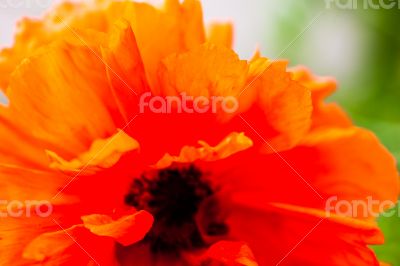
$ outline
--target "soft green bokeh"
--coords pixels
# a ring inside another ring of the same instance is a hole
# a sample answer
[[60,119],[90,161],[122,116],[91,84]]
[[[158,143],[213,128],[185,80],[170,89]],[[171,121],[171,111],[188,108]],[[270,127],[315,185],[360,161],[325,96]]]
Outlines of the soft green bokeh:
[[396,211],[394,216],[388,217],[381,217],[379,220],[379,225],[383,230],[385,234],[385,244],[381,246],[377,246],[373,247],[377,254],[380,260],[391,264],[394,266],[400,265],[400,221],[398,209],[398,205],[395,209]]

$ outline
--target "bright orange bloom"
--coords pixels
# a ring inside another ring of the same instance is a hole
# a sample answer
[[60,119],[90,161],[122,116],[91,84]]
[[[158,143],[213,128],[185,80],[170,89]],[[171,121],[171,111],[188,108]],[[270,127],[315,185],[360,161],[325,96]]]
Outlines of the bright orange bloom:
[[[326,214],[326,200],[334,196],[337,200],[366,202],[369,196],[378,201],[396,201],[399,190],[395,161],[372,133],[354,126],[338,105],[325,103],[323,99],[336,89],[335,80],[313,76],[305,67],[288,70],[286,61],[272,61],[257,54],[249,61],[242,60],[231,50],[232,30],[230,25],[214,25],[205,35],[200,4],[194,0],[166,0],[164,9],[157,9],[145,3],[99,1],[88,4],[63,4],[39,21],[25,19],[20,23],[14,47],[0,52],[0,84],[10,101],[9,107],[0,106],[0,133],[3,143],[0,147],[0,200],[26,203],[19,208],[31,215],[3,215],[11,209],[0,206],[0,265],[7,265],[258,265],[380,265],[369,245],[383,243],[383,237],[373,215],[361,213],[349,216],[334,212]],[[184,93],[193,97],[234,96],[239,100],[238,109],[232,114],[218,108],[216,112],[180,113],[175,105],[170,113],[139,112],[140,97],[148,91],[157,97],[177,96]],[[49,200],[53,206],[52,215],[44,217],[37,215],[36,204],[27,204],[31,200]],[[373,212],[384,211],[375,206]]]

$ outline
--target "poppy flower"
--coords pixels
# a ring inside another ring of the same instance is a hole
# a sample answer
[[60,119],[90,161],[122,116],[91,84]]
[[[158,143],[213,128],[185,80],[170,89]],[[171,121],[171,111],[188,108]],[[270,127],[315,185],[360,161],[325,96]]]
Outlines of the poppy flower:
[[[163,8],[129,1],[99,1],[89,3],[63,3],[40,20],[26,19],[20,22],[14,46],[0,52],[0,84],[9,100],[8,106],[0,106],[0,133],[3,143],[0,147],[0,198],[5,202],[18,201],[18,215],[10,215],[10,206],[1,206],[0,241],[0,261],[2,265],[338,265],[380,265],[374,253],[368,246],[383,243],[383,236],[371,213],[344,215],[337,211],[326,213],[326,200],[335,197],[338,201],[366,203],[368,196],[379,202],[396,201],[400,189],[394,159],[371,132],[354,126],[339,106],[324,101],[336,88],[335,80],[316,76],[303,67],[288,69],[286,61],[273,61],[256,53],[251,60],[241,60],[232,50],[232,27],[228,24],[215,24],[205,31],[200,3],[194,0],[166,0]],[[146,93],[154,100],[189,95],[188,106],[193,108],[196,97],[209,100],[215,97],[232,97],[239,102],[234,111],[228,113],[221,105],[201,112],[181,112],[176,103],[166,112],[157,112],[141,104]],[[40,203],[31,204],[31,200],[50,201],[51,215],[39,215],[47,212]],[[375,214],[385,209],[373,206]]]

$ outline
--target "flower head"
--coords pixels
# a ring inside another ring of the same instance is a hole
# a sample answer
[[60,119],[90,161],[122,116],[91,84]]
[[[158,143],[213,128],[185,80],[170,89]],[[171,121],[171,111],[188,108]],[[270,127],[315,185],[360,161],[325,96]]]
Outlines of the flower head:
[[[200,3],[194,0],[166,0],[164,8],[159,9],[147,4],[128,1],[99,1],[89,3],[63,3],[39,21],[25,19],[20,23],[14,46],[0,53],[0,84],[11,103],[6,107],[0,106],[0,135],[7,144],[0,147],[0,199],[23,202],[19,208],[29,211],[31,215],[3,215],[0,227],[0,261],[2,265],[227,265],[380,265],[369,245],[382,243],[383,237],[371,213],[342,214],[337,211],[326,213],[326,200],[334,196],[337,201],[366,201],[368,196],[380,201],[396,201],[399,188],[394,160],[372,133],[354,126],[337,104],[327,104],[323,100],[336,89],[335,80],[314,76],[305,68],[288,69],[286,61],[273,61],[257,54],[250,60],[240,60],[232,50],[232,27],[228,24],[213,25],[207,35],[203,25]],[[26,204],[35,199],[50,201],[52,208],[51,216],[38,215],[38,204]],[[227,113],[222,104],[227,97],[237,100],[236,108]],[[167,96],[175,102],[159,113],[155,103],[163,104]],[[205,110],[213,97],[222,101]],[[189,96],[183,111],[181,95]],[[150,98],[143,109],[145,93]],[[373,208],[374,213],[382,212],[383,208]],[[10,207],[0,209],[10,212]]]

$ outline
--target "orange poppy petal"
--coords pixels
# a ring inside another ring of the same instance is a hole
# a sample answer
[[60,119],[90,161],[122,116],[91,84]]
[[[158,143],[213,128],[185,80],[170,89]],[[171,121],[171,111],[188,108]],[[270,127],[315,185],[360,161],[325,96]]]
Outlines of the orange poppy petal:
[[15,63],[10,62],[9,59],[11,56],[12,50],[10,49],[3,49],[1,50],[0,51],[0,91],[5,91],[8,85],[8,81],[10,73],[12,72],[15,66]]
[[[257,105],[253,106],[243,114],[243,116],[249,124],[253,126],[258,133],[269,142],[270,145],[276,150],[284,150],[292,147],[297,144],[309,129],[311,124],[311,116],[312,110],[311,93],[308,89],[292,79],[290,75],[286,70],[287,62],[282,61],[272,62],[265,58],[259,58],[251,61],[248,77],[247,85],[243,90],[240,97],[245,99],[255,97]],[[271,147],[266,147],[267,151],[271,152]],[[265,117],[258,114],[263,113]],[[263,122],[267,119],[268,123]]]
[[357,219],[356,218],[343,216],[328,212],[327,210],[323,210],[317,209],[298,206],[289,204],[275,203],[269,203],[273,208],[284,213],[289,213],[293,214],[314,216],[318,218],[323,218],[338,224],[341,224],[348,227],[365,231],[369,232],[368,238],[363,241],[371,241],[368,243],[379,244],[383,244],[383,236],[380,230],[376,221],[368,221]]
[[[46,141],[40,141],[36,139],[28,132],[24,130],[24,122],[22,118],[10,116],[7,111],[3,106],[0,106],[0,138],[7,141],[7,145],[0,145],[0,162],[3,164],[18,165],[30,168],[38,168],[46,169],[48,162],[43,147],[47,144]],[[22,154],[21,151],[25,151]]]
[[334,92],[335,92],[337,88],[337,84],[336,80],[330,77],[320,77],[315,75],[307,68],[303,66],[300,66],[289,69],[291,73],[293,79],[301,83],[310,89],[313,93],[313,98],[315,102],[319,102],[323,100]]
[[[218,96],[218,94],[226,95],[232,93],[237,93],[242,87],[246,78],[247,63],[238,59],[237,54],[226,48],[209,44],[205,44],[185,53],[176,54],[166,58],[160,69],[160,75],[162,82],[162,95],[176,95],[180,92],[185,92],[189,96]],[[249,129],[240,121],[222,124],[220,120],[229,120],[230,116],[219,109],[215,112],[209,110],[208,112],[195,115],[188,113],[159,114],[147,109],[128,128],[129,134],[140,142],[144,157],[151,157],[149,164],[155,164],[167,152],[171,154],[178,154],[183,146],[194,146],[200,139],[214,146],[233,131],[244,131],[243,128]],[[159,132],[163,132],[163,139],[159,139]],[[226,77],[226,82],[221,82],[222,77]],[[211,131],[207,128],[215,128]]]
[[342,128],[350,127],[354,124],[346,113],[338,104],[334,103],[322,103],[319,107],[315,107],[313,113],[313,119],[312,126],[311,130],[317,129],[322,127],[326,128],[337,127],[344,127]]
[[[277,62],[271,65],[269,69],[254,82],[255,88],[251,87],[245,89],[250,76],[252,76],[265,65],[260,63],[248,65],[246,61],[241,61],[234,52],[225,47],[209,44],[205,44],[187,52],[173,55],[164,60],[159,72],[163,86],[161,94],[170,96],[185,93],[189,96],[201,96],[205,97],[220,96],[233,96],[238,98],[239,110],[235,113],[228,113],[218,108],[217,112],[193,115],[189,114],[171,114],[161,115],[148,111],[136,119],[134,124],[129,127],[130,134],[141,143],[144,152],[151,151],[151,156],[157,160],[167,152],[179,153],[182,146],[188,145],[192,146],[200,139],[210,143],[216,143],[232,131],[245,132],[253,140],[257,140],[257,146],[266,146],[265,144],[249,125],[253,125],[256,131],[271,143],[275,150],[279,151],[287,149],[298,143],[310,127],[312,110],[310,91],[292,80],[286,70],[286,64]],[[169,142],[161,141],[157,136],[161,130],[166,138],[174,141]],[[243,115],[248,124],[238,117],[239,113]],[[263,150],[272,153],[271,148]],[[205,129],[214,128],[212,132]],[[240,97],[242,91],[246,92]]]
[[[394,160],[370,132],[356,128],[321,131],[309,136],[302,145],[292,150],[281,153],[281,157],[274,155],[252,157],[250,150],[222,161],[202,165],[202,169],[212,172],[221,183],[229,183],[235,191],[241,192],[248,191],[242,198],[241,205],[235,205],[228,222],[232,237],[249,242],[257,260],[262,265],[275,265],[282,259],[287,263],[301,263],[307,265],[340,265],[379,265],[375,255],[366,245],[382,243],[382,235],[372,217],[363,217],[361,213],[354,217],[343,217],[332,213],[325,219],[325,200],[334,194],[340,199],[366,201],[368,195],[381,202],[387,200],[396,201],[399,189],[397,173]],[[287,253],[301,241],[320,220],[325,220],[296,248],[296,252]],[[302,177],[325,198],[320,199],[301,178]],[[380,210],[374,206],[373,211],[378,214]],[[281,200],[282,204],[270,204]],[[301,207],[291,206],[288,202],[293,204]],[[285,163],[282,158],[288,162],[290,166]],[[267,255],[265,249],[270,251]],[[289,167],[295,168],[295,172]]]
[[121,11],[120,16],[124,18],[130,22],[137,38],[139,49],[146,67],[146,71],[148,80],[153,89],[158,89],[157,75],[157,71],[159,63],[162,59],[173,53],[186,50],[205,42],[205,36],[202,18],[202,10],[199,2],[195,0],[186,0],[181,3],[177,0],[170,0],[166,1],[163,9],[158,9],[146,3],[140,3],[126,2]]
[[[80,222],[79,218],[86,209],[74,199],[65,197],[52,200],[56,193],[50,194],[49,186],[52,181],[50,178],[43,179],[44,184],[40,182],[42,176],[33,175],[31,180],[26,179],[27,182],[32,180],[32,190],[30,191],[27,187],[25,191],[19,190],[19,194],[15,193],[11,199],[6,198],[9,202],[14,201],[22,203],[24,205],[12,204],[15,209],[11,212],[8,210],[1,210],[0,237],[0,241],[2,248],[0,251],[0,263],[3,265],[32,265],[33,262],[23,258],[24,249],[30,242],[42,234],[60,230],[60,228],[52,219],[59,219],[65,224],[74,224]],[[40,189],[35,192],[31,191],[38,186],[41,184],[43,191],[39,193]],[[70,213],[65,217],[63,213]],[[1,205],[7,206],[6,202]],[[50,202],[52,207],[47,204]],[[22,175],[20,178],[26,177]]]
[[208,34],[207,38],[208,42],[224,46],[230,48],[232,48],[233,44],[233,27],[232,23],[212,23],[209,28],[208,30]]
[[88,265],[92,264],[109,265],[118,265],[114,253],[114,241],[110,238],[102,237],[98,237],[94,235],[87,229],[81,225],[75,225],[66,229],[65,229],[40,235],[27,245],[23,253],[23,257],[32,261],[38,262],[42,265]]
[[314,218],[323,219],[323,220],[339,226],[345,230],[355,233],[360,233],[357,235],[358,241],[368,244],[383,244],[384,241],[382,232],[380,230],[376,221],[367,221],[359,219],[355,217],[348,217],[329,212],[329,210],[323,210],[314,208],[310,208],[297,205],[273,202],[265,203],[262,195],[255,193],[236,193],[233,197],[233,199],[235,206],[240,206],[251,209],[255,211],[266,212],[272,212],[279,213],[283,215],[294,216],[298,218],[312,219]]
[[122,245],[127,246],[136,243],[143,239],[150,229],[153,223],[153,219],[152,215],[145,211],[140,211],[133,214],[123,216],[115,220],[111,217],[107,215],[94,214],[92,215],[83,216],[82,219],[85,227],[90,230],[93,234],[100,236],[104,236],[111,237],[116,241]]
[[208,161],[213,161],[223,159],[228,157],[236,153],[250,148],[253,144],[252,140],[244,135],[244,133],[233,132],[229,135],[217,145],[213,147],[202,141],[198,141],[201,146],[200,148],[189,146],[183,147],[179,155],[180,156],[172,156],[168,153],[164,155],[165,156],[156,163],[156,168],[164,168],[168,167],[175,162],[180,163],[189,163],[193,162],[197,160]]
[[259,265],[256,261],[252,252],[248,245],[242,242],[237,242],[221,241],[212,245],[203,256],[201,260],[201,265],[210,265],[233,266],[257,266]]
[[[19,115],[27,119],[27,124],[36,136],[45,137],[56,142],[63,141],[62,145],[71,148],[81,148],[84,141],[103,136],[115,128],[113,122],[100,97],[102,90],[108,91],[108,87],[104,87],[106,83],[102,75],[104,66],[95,59],[88,48],[71,47],[67,44],[42,51],[41,55],[25,60],[13,74],[7,94],[10,101],[10,112],[13,111],[15,116]],[[30,84],[37,84],[36,90],[30,90]],[[94,70],[93,72],[81,71],[82,68]],[[84,139],[77,139],[79,135]]]
[[119,131],[112,136],[105,139],[98,139],[93,142],[89,150],[81,154],[76,158],[69,161],[62,158],[52,151],[46,151],[51,161],[50,167],[59,170],[67,172],[79,172],[79,174],[92,174],[102,169],[114,166],[124,154],[139,149],[139,143],[121,130],[117,130]]
[[[306,138],[301,145],[291,150],[277,154],[260,155],[251,149],[216,162],[198,162],[199,166],[213,173],[215,179],[222,183],[229,183],[235,191],[246,192],[263,196],[262,202],[277,202],[297,205],[325,210],[327,199],[337,197],[332,204],[342,200],[349,202],[356,200],[364,204],[368,204],[368,197],[381,203],[396,202],[399,191],[399,181],[395,161],[388,151],[383,147],[372,133],[358,128],[350,128],[348,129],[339,129],[323,130],[314,133]],[[355,218],[366,220],[376,219],[375,215],[381,213],[383,209],[379,210],[380,205],[374,204],[366,216],[363,212],[355,213]],[[390,205],[385,204],[386,209]]]
[[165,0],[165,9],[167,13],[174,18],[178,20],[178,29],[180,28],[183,39],[184,48],[188,49],[196,46],[200,44],[205,42],[205,32],[203,22],[203,14],[201,5],[200,1],[196,0],[186,0],[182,1],[176,0]]
[[[22,258],[23,251],[26,245],[35,237],[39,234],[43,232],[43,230],[38,230],[37,226],[31,226],[37,224],[43,224],[43,217],[16,218],[10,217],[1,217],[2,221],[0,224],[0,235],[1,239],[0,241],[2,248],[0,251],[0,263],[3,265],[21,265],[25,265],[29,262]],[[5,211],[1,210],[2,214]]]
[[[324,162],[318,162],[320,171],[316,171],[311,169],[306,170],[302,173],[311,175],[312,170],[320,177],[314,181],[315,186],[326,195],[332,196],[338,196],[339,200],[345,200],[350,201],[355,199],[365,201],[370,197],[380,202],[390,201],[396,202],[400,190],[398,174],[395,159],[379,141],[375,135],[367,130],[353,127],[346,129],[335,129],[312,133],[303,141],[303,145],[309,149],[314,149],[314,154],[323,159]],[[379,213],[379,206],[373,206],[373,211]],[[364,214],[359,213],[360,217]]]
[[294,80],[299,82],[306,87],[310,89],[312,93],[313,105],[314,106],[312,124],[312,128],[325,127],[347,127],[352,126],[351,120],[343,110],[343,109],[334,103],[325,103],[324,100],[336,90],[337,86],[337,82],[333,78],[327,77],[319,77],[311,73],[311,71],[305,67],[300,66],[295,68],[290,69]]
[[48,12],[41,20],[26,18],[22,19],[17,25],[17,29],[13,47],[0,51],[0,89],[6,90],[9,83],[10,75],[21,61],[25,58],[35,54],[40,47],[48,44],[54,41],[62,39],[69,35],[74,35],[73,30],[78,28],[95,29],[103,32],[107,30],[107,19],[105,10],[107,9],[108,1],[89,1],[79,3],[65,2],[58,5],[53,8],[52,12]]
[[15,38],[15,45],[11,48],[0,50],[0,89],[7,89],[10,75],[16,67],[24,58],[37,52],[38,48],[57,40],[63,39],[67,35],[75,35],[74,29],[91,29],[107,33],[117,19],[124,18],[130,21],[139,41],[141,53],[147,66],[146,70],[152,83],[156,88],[156,70],[161,59],[174,52],[183,51],[203,43],[205,39],[200,2],[193,0],[186,0],[182,4],[175,0],[166,1],[163,9],[158,9],[148,4],[125,1],[120,2],[106,0],[108,1],[93,1],[78,3],[69,2],[58,5],[41,20],[25,19],[20,22],[18,32]]
[[[51,200],[57,193],[60,187],[65,185],[69,178],[59,173],[47,172],[11,166],[0,165],[0,185],[2,188],[0,192],[0,199],[7,200],[16,200],[20,201],[31,200]],[[53,204],[65,203],[68,202],[72,203],[73,202],[72,198],[63,198],[57,199]]]
[[245,82],[247,70],[247,62],[239,59],[237,55],[231,50],[225,47],[212,44],[205,44],[195,48],[186,53],[171,55],[163,61],[163,65],[159,71],[162,81],[163,89],[160,95],[176,95],[183,92],[191,96],[203,96],[207,97],[214,96],[234,96],[238,95]]
[[346,266],[357,265],[364,266],[379,265],[375,255],[367,246],[366,241],[370,239],[370,231],[366,230],[362,231],[340,225],[330,221],[315,217],[290,212],[284,213],[273,211],[262,211],[255,209],[236,205],[233,214],[228,221],[231,236],[246,241],[254,253],[256,259],[260,265],[275,265],[279,264],[296,265],[309,265],[313,266],[322,265],[332,266],[341,265]]
[[[107,75],[113,91],[113,95],[124,118],[124,124],[128,123],[138,112],[137,107],[138,98],[144,91],[148,91],[149,87],[147,83],[144,67],[134,34],[129,23],[125,20],[121,20],[116,22],[112,31],[111,31],[107,47],[102,47],[102,54],[107,66]],[[131,74],[135,72],[135,76]]]

